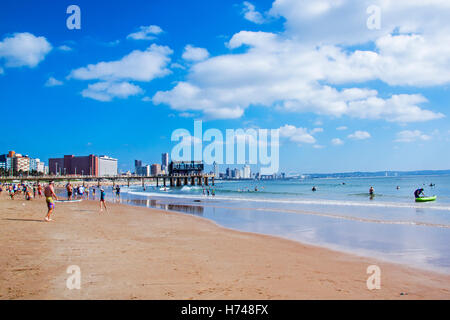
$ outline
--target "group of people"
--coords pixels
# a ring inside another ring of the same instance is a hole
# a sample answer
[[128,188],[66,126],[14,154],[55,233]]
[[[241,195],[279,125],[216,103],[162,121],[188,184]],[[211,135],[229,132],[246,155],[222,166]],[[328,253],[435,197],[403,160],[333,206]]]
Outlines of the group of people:
[[26,201],[27,200],[32,200],[32,199],[37,197],[38,195],[41,199],[42,195],[43,187],[39,184],[40,183],[31,185],[22,183],[22,184],[11,183],[7,184],[8,183],[2,184],[0,182],[0,195],[3,191],[7,191],[11,199],[14,200],[15,196],[23,194]]
[[205,195],[210,196],[210,195],[214,197],[215,195],[215,190],[214,188],[210,189],[212,188],[203,188],[203,195]]

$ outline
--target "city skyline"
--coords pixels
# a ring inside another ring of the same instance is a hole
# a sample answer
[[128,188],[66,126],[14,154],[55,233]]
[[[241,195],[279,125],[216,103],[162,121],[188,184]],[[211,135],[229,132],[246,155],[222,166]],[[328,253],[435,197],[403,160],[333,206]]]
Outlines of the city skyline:
[[[68,4],[45,1],[31,11],[27,0],[3,3],[0,17],[0,87],[9,89],[0,91],[0,102],[5,119],[4,130],[13,134],[0,137],[0,147],[5,150],[24,150],[43,159],[68,154],[106,154],[119,159],[119,171],[134,170],[134,159],[145,159],[150,163],[160,163],[161,154],[170,151],[176,143],[171,141],[171,133],[178,128],[192,130],[194,119],[202,119],[205,129],[280,129],[280,172],[318,173],[363,171],[449,169],[450,151],[450,125],[448,117],[448,59],[442,44],[447,43],[449,7],[439,2],[424,4],[402,1],[391,7],[382,1],[361,1],[355,6],[348,0],[318,8],[297,1],[197,1],[193,3],[174,1],[89,2],[84,0],[77,3],[81,10],[81,30],[69,30],[66,25]],[[379,28],[371,29],[367,9],[370,5],[380,6],[382,20]],[[439,10],[442,17],[431,23],[425,17],[433,10]],[[14,120],[17,116],[20,109],[20,124],[29,130],[18,130]],[[410,13],[414,11],[415,25],[408,24]],[[104,25],[105,12],[113,23]],[[26,43],[28,54],[23,52]]]

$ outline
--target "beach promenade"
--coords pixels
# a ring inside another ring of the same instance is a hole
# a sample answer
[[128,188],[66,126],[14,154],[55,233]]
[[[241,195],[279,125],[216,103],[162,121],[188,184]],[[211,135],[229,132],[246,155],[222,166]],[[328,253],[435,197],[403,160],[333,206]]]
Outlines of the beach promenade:
[[[108,203],[109,213],[99,214],[98,201],[87,201],[67,204],[57,203],[53,222],[45,223],[43,219],[47,210],[44,199],[25,201],[20,194],[12,201],[4,191],[0,198],[0,299],[450,299],[450,276],[406,267],[341,253],[278,238],[234,231],[220,227],[209,221],[199,217],[144,208]],[[367,266],[376,264],[382,269],[381,290],[367,290]],[[81,271],[81,290],[66,288],[67,269],[71,265],[78,265]]]

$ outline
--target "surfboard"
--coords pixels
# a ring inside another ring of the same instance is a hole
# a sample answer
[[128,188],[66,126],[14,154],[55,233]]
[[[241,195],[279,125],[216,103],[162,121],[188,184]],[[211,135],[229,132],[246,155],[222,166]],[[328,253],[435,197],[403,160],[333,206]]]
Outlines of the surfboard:
[[429,197],[420,197],[415,199],[416,202],[424,202],[435,201],[437,198],[437,196],[433,196]]
[[69,203],[82,202],[82,199],[76,199],[74,200],[55,200],[55,202],[60,203]]

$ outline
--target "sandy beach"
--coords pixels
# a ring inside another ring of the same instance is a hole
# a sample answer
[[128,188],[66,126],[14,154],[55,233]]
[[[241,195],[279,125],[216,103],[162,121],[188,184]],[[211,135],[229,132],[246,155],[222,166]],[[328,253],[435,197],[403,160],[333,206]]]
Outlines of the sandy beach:
[[[109,213],[99,214],[98,202],[90,201],[69,204],[57,203],[53,222],[47,223],[43,221],[46,211],[45,201],[41,198],[26,202],[20,194],[13,202],[4,192],[0,198],[0,299],[450,299],[450,276],[364,258],[268,236],[239,232],[223,228],[205,219],[189,215],[109,203]],[[381,268],[381,290],[367,290],[367,266],[376,264]],[[67,268],[72,264],[81,268],[81,290],[70,290],[66,288]]]

